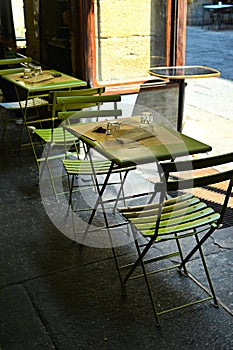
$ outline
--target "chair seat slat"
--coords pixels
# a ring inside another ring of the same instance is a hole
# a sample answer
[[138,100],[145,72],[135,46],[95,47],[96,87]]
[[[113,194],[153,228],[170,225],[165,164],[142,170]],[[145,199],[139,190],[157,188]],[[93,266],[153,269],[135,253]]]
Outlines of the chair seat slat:
[[[214,223],[216,223],[220,216],[220,214],[213,212],[213,213],[207,216],[194,220],[178,224],[175,226],[169,226],[162,228],[159,229],[158,238],[158,240],[162,240],[162,236],[170,235],[174,235],[175,233],[184,232],[195,229],[200,228],[204,226],[210,225]],[[142,234],[146,237],[150,237],[154,235],[154,230],[141,230]],[[175,236],[171,237],[175,239]]]
[[[171,215],[172,216],[168,219],[163,220],[162,215],[161,217],[160,224],[160,228],[168,227],[172,227],[185,223],[191,222],[197,219],[206,217],[214,212],[214,210],[210,208],[204,208],[206,209],[202,209],[195,212],[184,214],[185,215],[176,217],[178,216],[173,217],[172,213]],[[138,229],[143,231],[146,230],[150,229],[154,229],[156,225],[156,217],[151,216],[153,217],[150,217],[151,221],[149,222],[143,222],[141,223],[139,219],[136,223],[134,220],[130,220],[135,226]]]
[[[164,213],[161,214],[161,221],[168,220],[172,217],[173,218],[181,218],[185,215],[186,215],[197,212],[204,209],[207,205],[203,202],[198,201],[200,202],[194,205],[185,207],[185,206],[181,209],[175,209],[172,211]],[[142,212],[142,215],[137,216],[139,217],[133,217],[135,218],[130,217],[130,221],[135,224],[140,223],[147,223],[152,221],[152,216],[154,221],[158,214],[158,210],[155,214],[148,216],[144,216],[144,212]],[[125,217],[129,220],[129,218],[126,213]]]
[[[0,105],[1,108],[12,110],[20,110],[21,108],[25,108],[26,104],[26,101],[21,101],[20,103],[18,102],[1,102]],[[41,106],[45,106],[48,105],[48,101],[45,100],[40,98],[35,98],[33,99],[29,99],[27,103],[27,108],[37,108]]]
[[[87,175],[91,175],[93,174],[93,170],[91,165],[89,161],[87,160],[74,160],[64,159],[63,161],[63,165],[68,174],[73,175],[77,175],[82,174]],[[96,160],[98,161],[93,161],[93,165],[95,169],[95,171],[97,175],[104,174],[109,170],[111,163],[112,162],[108,161]],[[122,169],[118,167],[114,167],[111,173],[115,173],[122,172]],[[129,168],[124,168],[124,171],[132,170],[136,167],[127,167]]]
[[[186,198],[182,196],[182,198],[176,197],[176,201],[173,202],[167,201],[163,204],[162,213],[170,213],[176,211],[180,209],[187,208],[197,204],[200,202],[200,199],[191,195],[191,197],[187,200],[184,199]],[[159,209],[159,204],[158,203],[157,208],[153,209],[152,210],[150,205],[145,205],[139,209],[137,208],[139,207],[133,207],[132,206],[130,210],[123,210],[126,208],[123,208],[119,210],[125,217],[129,218],[133,218],[138,216],[143,217],[145,217],[157,214]]]
[[[64,132],[63,128],[57,128],[53,130],[53,134],[51,131],[51,129],[36,129],[34,133],[36,134],[42,139],[46,142],[63,143],[64,145]],[[67,132],[65,134],[65,141],[68,142],[73,142],[77,140],[77,138],[71,134]]]
[[[176,203],[185,201],[193,197],[192,193],[186,193],[177,197],[174,197],[170,199],[166,200],[166,205],[168,206]],[[125,215],[127,212],[138,211],[144,210],[145,206],[146,205],[138,205],[136,206],[130,206],[119,208],[117,209],[121,212],[124,212]],[[151,210],[155,209],[159,207],[159,203],[154,203],[150,204],[147,204],[146,206],[147,210]]]

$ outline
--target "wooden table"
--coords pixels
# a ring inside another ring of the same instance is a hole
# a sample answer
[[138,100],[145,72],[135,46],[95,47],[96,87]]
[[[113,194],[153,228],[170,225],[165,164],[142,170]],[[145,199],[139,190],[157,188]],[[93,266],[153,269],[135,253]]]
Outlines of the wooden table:
[[148,72],[152,75],[162,78],[165,78],[170,80],[179,82],[179,90],[178,111],[177,126],[177,130],[181,132],[182,131],[183,117],[184,106],[185,88],[186,84],[184,79],[205,78],[212,77],[216,77],[220,76],[220,72],[215,69],[203,66],[173,66],[171,67],[158,67],[150,68]]

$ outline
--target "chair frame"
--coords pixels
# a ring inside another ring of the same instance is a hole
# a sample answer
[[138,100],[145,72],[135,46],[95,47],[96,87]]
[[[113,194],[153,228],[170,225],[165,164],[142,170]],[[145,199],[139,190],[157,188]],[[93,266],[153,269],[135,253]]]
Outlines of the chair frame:
[[[37,153],[35,147],[38,144],[34,142],[32,136],[37,133],[39,137],[42,131],[44,131],[46,136],[46,141],[40,136],[42,144],[43,145],[48,142],[51,143],[55,142],[54,138],[55,122],[59,120],[58,116],[58,112],[62,112],[62,104],[59,104],[58,97],[65,96],[77,96],[86,94],[87,95],[102,95],[106,89],[103,87],[99,88],[86,88],[77,90],[55,91],[50,92],[49,97],[48,111],[50,112],[50,116],[40,119],[33,120],[25,122],[27,127],[29,132],[28,132],[35,160],[39,169],[40,162],[45,160],[37,157]],[[42,125],[46,122],[50,122],[51,126],[52,127],[44,129]],[[64,144],[63,130],[64,129],[60,128],[61,134],[61,143]],[[40,127],[35,127],[38,125]],[[96,104],[91,104],[94,105]]]
[[[90,96],[93,95],[101,95],[105,92],[105,87],[98,88],[89,88],[69,90],[63,90],[51,91],[48,98],[49,102],[48,106],[48,110],[50,115],[44,118],[26,122],[26,126],[28,131],[29,138],[33,153],[39,172],[40,180],[44,172],[46,166],[48,170],[53,192],[56,199],[58,194],[55,186],[54,177],[50,168],[49,162],[55,159],[62,159],[67,157],[66,151],[67,147],[67,143],[70,142],[76,146],[76,138],[68,132],[64,132],[64,129],[61,127],[56,128],[55,125],[56,121],[60,122],[58,116],[58,112],[62,110],[62,105],[58,103],[57,99],[61,96],[73,96],[82,95],[86,94]],[[60,155],[54,156],[50,155],[52,149],[55,145],[59,145],[63,150]],[[43,149],[45,146],[43,157],[37,155],[37,149],[38,143]],[[43,123],[49,123],[51,127],[47,128],[43,128]],[[37,142],[34,142],[34,137],[37,135],[41,141]],[[75,153],[78,153],[78,148],[76,148]],[[89,105],[95,105],[94,103]]]
[[[157,326],[159,323],[159,316],[169,312],[209,300],[213,300],[215,306],[218,306],[218,301],[203,252],[202,246],[215,230],[221,228],[222,221],[232,192],[233,180],[233,168],[214,173],[203,176],[193,176],[192,170],[205,169],[227,164],[233,162],[233,153],[187,161],[167,162],[160,163],[162,170],[162,182],[156,184],[158,189],[159,185],[164,186],[165,181],[167,188],[166,192],[162,195],[161,202],[155,204],[151,203],[147,205],[124,208],[119,208],[120,212],[127,221],[133,232],[138,258],[133,263],[126,266],[120,266],[117,256],[114,256],[123,292],[124,294],[126,290],[126,284],[129,280],[144,276],[147,288],[154,313]],[[174,269],[176,268],[185,275],[189,277],[203,289],[209,296],[198,300],[164,310],[158,311],[149,279],[149,275],[166,270]],[[228,185],[225,193],[225,197],[220,214],[215,212],[213,209],[206,208],[207,214],[202,216],[204,211],[205,202],[190,194],[185,197],[179,196],[174,199],[166,199],[166,193],[210,185],[219,183],[224,181],[228,181]],[[175,224],[172,226],[172,220],[166,212],[169,205],[174,207],[184,200],[184,209],[187,210],[189,200],[198,200],[196,205],[200,206],[199,212],[190,214],[192,217],[187,222],[182,220],[178,217]],[[202,285],[187,269],[187,264],[198,250],[199,251],[209,288]],[[170,240],[176,240],[178,251],[146,260],[146,256],[152,246],[156,244]],[[147,264],[164,259],[169,259],[174,256],[180,256],[181,262],[177,265],[158,270],[147,272],[146,268]],[[196,240],[194,247],[184,256],[181,247],[180,241],[190,236],[194,236]],[[191,172],[191,177],[187,179],[179,177],[174,179],[174,173]],[[138,234],[148,240],[142,247],[138,241]],[[138,266],[141,266],[143,274],[135,276],[135,271]],[[122,273],[122,269],[128,268],[128,270],[123,277]],[[199,233],[203,235],[199,239]]]
[[[62,162],[68,176],[69,186],[69,205],[74,211],[72,200],[72,196],[74,188],[74,179],[80,175],[87,175],[91,176],[95,187],[100,197],[102,196],[102,192],[104,192],[103,183],[101,185],[97,178],[100,175],[106,175],[109,171],[109,169],[112,163],[110,160],[100,160],[88,159],[90,149],[87,149],[84,143],[84,159],[74,160],[67,159],[63,159]],[[66,120],[70,117],[75,119],[75,123],[81,119],[89,118],[97,120],[100,118],[117,118],[122,115],[122,111],[118,109],[111,110],[96,110],[86,111],[84,110],[75,112],[71,111],[67,112],[59,112],[58,115],[60,119]],[[120,174],[120,190],[118,191],[118,195],[116,199],[114,199],[115,204],[113,209],[113,213],[116,209],[116,206],[122,192],[124,198],[123,188],[128,172],[132,170],[135,170],[136,166],[131,166],[123,168],[115,165],[114,164],[111,174]],[[119,183],[117,182],[111,182],[111,186]],[[122,176],[123,171],[125,173],[123,177]],[[109,200],[108,203],[111,201],[113,200]]]
[[[40,178],[43,173],[46,164],[49,172],[52,185],[55,196],[59,195],[56,190],[55,184],[53,180],[53,175],[48,164],[49,160],[55,158],[50,156],[51,152],[51,147],[57,144],[56,135],[58,130],[60,139],[58,143],[64,147],[64,153],[56,157],[62,159],[67,159],[66,149],[70,142],[76,146],[75,153],[79,154],[79,142],[76,137],[66,131],[62,128],[55,128],[55,120],[59,120],[68,123],[70,114],[66,116],[64,121],[65,114],[59,114],[58,111],[68,111],[73,114],[82,109],[97,106],[97,111],[93,114],[98,114],[99,107],[106,102],[113,103],[114,105],[114,112],[111,114],[115,117],[120,116],[119,110],[116,110],[117,104],[121,99],[121,95],[103,95],[105,89],[103,88],[94,88],[59,92],[57,91],[51,94],[50,100],[52,101],[50,107],[52,110],[52,116],[51,118],[52,128],[47,130],[41,129],[36,130],[30,126],[33,134],[41,135],[44,131],[48,134],[49,132],[49,140],[47,140],[47,145],[45,155],[43,158],[37,158],[36,152],[32,138],[31,141],[35,158],[38,166],[43,162],[42,166],[40,168]],[[109,115],[110,111],[104,111],[99,112],[104,116]],[[69,204],[71,204],[72,191],[69,190],[70,196]],[[69,166],[71,165],[72,161],[70,161]],[[69,188],[73,189],[73,185]]]
[[[62,106],[62,112],[58,113],[59,117],[66,120],[71,116],[75,119],[75,123],[79,122],[81,118],[94,118],[96,122],[100,118],[112,118],[116,119],[123,113],[117,109],[117,102],[121,101],[121,96],[116,94],[117,95],[87,96],[71,96],[67,97],[63,96],[57,98],[58,104]],[[107,175],[112,164],[111,161],[94,160],[89,153],[89,159],[87,160],[89,150],[83,144],[85,157],[84,160],[71,160],[67,159],[63,160],[63,164],[68,176],[68,180],[71,176],[71,180],[69,183],[69,192],[70,190],[69,204],[73,211],[72,198],[72,194],[74,187],[74,179],[79,175],[83,174],[92,176],[92,180],[102,204],[103,206],[102,195],[105,190],[105,186],[106,178],[102,184],[99,183],[98,178],[99,175]],[[118,173],[120,176],[120,187],[113,211],[116,211],[116,203],[118,202],[121,192],[124,199],[123,186],[125,182],[128,172],[132,170],[135,170],[136,166],[125,167],[125,168],[114,166],[112,170],[112,174]],[[88,106],[94,102],[98,106],[98,110],[88,110],[76,111],[81,106]],[[112,110],[106,109],[99,109],[101,105],[107,103],[113,103],[114,107]],[[76,109],[75,113],[69,110]],[[125,176],[121,176],[123,172]],[[110,185],[114,185],[112,181]]]
[[0,59],[0,66],[9,66],[20,65],[23,67],[18,67],[10,68],[0,69],[0,76],[8,74],[12,74],[21,72],[24,70],[23,66],[28,66],[32,62],[32,58],[30,57],[20,57],[18,58]]

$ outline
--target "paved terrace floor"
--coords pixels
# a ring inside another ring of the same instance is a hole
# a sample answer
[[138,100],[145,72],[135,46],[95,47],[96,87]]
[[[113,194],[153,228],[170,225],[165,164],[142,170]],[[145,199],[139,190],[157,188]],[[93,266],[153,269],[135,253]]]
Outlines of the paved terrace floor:
[[188,27],[187,34],[187,44],[186,65],[202,65],[212,67],[218,69],[221,73],[220,78],[200,79],[193,79],[187,80],[186,97],[185,104],[186,108],[185,117],[184,132],[209,143],[213,148],[213,152],[220,153],[233,150],[233,139],[232,135],[233,129],[233,71],[232,67],[233,57],[233,30],[228,30],[214,31],[197,27]]
[[[153,315],[144,284],[128,284],[128,299],[122,301],[119,283],[110,250],[86,247],[80,250],[77,244],[65,237],[51,222],[45,212],[37,184],[37,170],[31,155],[24,154],[21,158],[10,158],[6,144],[0,151],[0,209],[1,231],[0,260],[1,270],[0,283],[1,287],[0,300],[0,350],[90,350],[117,350],[122,349],[155,350],[233,350],[233,291],[232,287],[233,265],[232,253],[233,249],[232,227],[217,232],[205,247],[208,262],[214,281],[217,293],[222,303],[219,310],[207,303],[163,316],[161,320],[161,330],[154,326]],[[231,81],[218,79],[201,80],[189,82],[186,93],[186,114],[184,131],[213,145],[214,152],[232,151],[232,87]],[[212,47],[213,62],[208,61],[211,42],[216,35],[224,46],[229,32],[213,32],[192,27],[188,34],[189,42],[187,60],[187,64],[203,64],[216,67],[224,72],[225,66],[216,62],[220,55]],[[179,297],[184,298],[183,283],[177,275],[157,277],[157,284],[160,293],[166,295],[166,288],[170,287],[172,292],[168,298],[168,302]],[[192,272],[199,271],[199,260],[194,259],[191,267]],[[187,295],[197,296],[198,291],[187,286]],[[203,36],[209,45],[204,44],[200,53],[201,40]],[[225,63],[232,64],[232,56],[227,55]],[[123,247],[123,255],[127,247]]]

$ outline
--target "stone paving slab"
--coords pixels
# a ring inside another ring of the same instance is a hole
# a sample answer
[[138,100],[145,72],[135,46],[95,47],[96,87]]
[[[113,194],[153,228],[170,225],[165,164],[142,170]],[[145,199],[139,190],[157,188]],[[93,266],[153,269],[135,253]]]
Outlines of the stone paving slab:
[[[122,301],[119,283],[116,277],[115,267],[112,261],[103,261],[69,271],[59,272],[53,275],[26,282],[26,286],[30,296],[48,328],[56,348],[64,350],[73,349],[130,349],[134,348],[141,349],[177,349],[193,350],[203,348],[208,350],[219,349],[230,350],[233,345],[232,332],[233,318],[221,308],[217,309],[207,303],[161,317],[161,329],[155,327],[153,316],[144,283],[140,281],[130,283],[127,288],[127,299]],[[172,278],[166,277],[161,279],[157,274],[156,278],[159,288],[163,284],[162,290],[164,298],[187,298],[184,294],[185,288],[190,291],[190,287],[185,277],[185,281],[179,281],[179,274]],[[196,297],[198,293],[196,289],[192,287],[192,296]],[[168,286],[174,292],[169,296],[167,292]],[[179,290],[180,295],[176,295],[178,285],[184,287]]]
[[232,81],[219,78],[210,78],[208,79],[193,79],[187,80],[187,84],[185,94],[185,106],[183,132],[190,136],[191,136],[212,146],[213,149],[212,154],[220,154],[230,152],[233,150],[233,139],[232,135],[233,125],[233,83]]
[[203,110],[211,114],[228,119],[233,120],[233,82],[225,79],[221,78],[211,78],[191,79],[187,79],[186,95],[185,103],[190,106]]
[[16,350],[20,349],[25,350],[51,350],[56,349],[51,338],[47,327],[37,311],[24,286],[22,285],[13,285],[1,290],[0,297],[0,348],[3,350]]
[[233,30],[224,29],[217,31],[209,30],[207,27],[203,28],[196,26],[187,26],[186,47],[186,65],[203,65],[211,67],[217,69],[221,72],[221,78],[226,79],[233,81],[232,63],[233,57]]
[[[225,350],[231,349],[233,340],[232,335],[233,317],[221,307],[218,310],[208,303],[164,316],[161,320],[161,329],[156,328],[151,307],[143,280],[127,285],[128,297],[125,301],[121,297],[121,291],[111,251],[106,249],[95,249],[86,247],[80,251],[79,247],[61,234],[49,221],[43,209],[38,191],[35,187],[36,182],[33,158],[25,158],[25,163],[15,169],[15,159],[6,160],[1,153],[1,173],[0,177],[1,189],[1,209],[2,241],[0,259],[1,271],[0,318],[0,342],[2,350],[53,349],[65,350],[88,349],[143,349],[179,350],[183,348],[193,350],[203,348],[210,350],[216,349]],[[221,234],[220,247],[210,240],[206,246],[206,251],[221,299],[230,307],[231,303],[231,266],[227,262],[232,252],[229,245],[229,231],[227,235]],[[195,287],[191,287],[186,279],[181,279],[175,274],[174,278],[170,276],[156,278],[159,295],[164,296],[166,303],[200,294]],[[124,247],[118,250],[122,255],[130,251],[131,247]],[[198,270],[199,265],[198,260],[194,260],[192,269]],[[169,296],[167,292],[168,286],[171,291]]]

